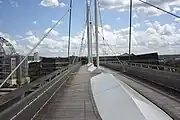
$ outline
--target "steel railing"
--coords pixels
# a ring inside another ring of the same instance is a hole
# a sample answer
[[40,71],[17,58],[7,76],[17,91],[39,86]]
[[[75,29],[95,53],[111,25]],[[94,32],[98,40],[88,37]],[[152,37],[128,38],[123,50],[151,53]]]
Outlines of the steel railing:
[[25,97],[10,106],[6,109],[1,112],[0,113],[0,119],[7,120],[17,120],[24,119],[29,120],[36,115],[36,114],[52,97],[59,89],[63,87],[66,82],[71,76],[72,75],[71,73],[75,72],[79,69],[80,65],[80,63],[76,63],[78,64],[70,65],[62,70],[58,70],[43,78],[39,79],[39,82],[33,83],[31,83],[31,87],[29,89],[38,85],[37,89]]
[[133,67],[137,67],[151,69],[163,71],[171,72],[175,72],[180,73],[180,68],[176,67],[165,66],[159,65],[145,64],[141,63],[137,63],[124,61],[118,62],[120,61],[100,61],[101,64],[111,63],[115,64],[126,65]]

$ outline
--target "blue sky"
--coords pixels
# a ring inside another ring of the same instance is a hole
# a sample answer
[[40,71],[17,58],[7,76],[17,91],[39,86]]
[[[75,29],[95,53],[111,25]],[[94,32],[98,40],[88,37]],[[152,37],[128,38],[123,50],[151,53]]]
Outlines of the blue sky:
[[[52,20],[58,20],[65,12],[68,8],[68,6],[64,7],[45,7],[40,5],[41,0],[27,0],[29,1],[21,0],[12,0],[15,1],[13,2],[18,4],[18,6],[16,7],[12,5],[9,1],[13,1],[11,0],[1,0],[2,2],[0,5],[0,13],[1,17],[0,18],[1,22],[0,25],[0,29],[2,32],[6,32],[12,35],[21,35],[25,34],[28,30],[33,30],[37,32],[41,32],[45,29],[52,26]],[[106,11],[102,11],[103,23],[111,25],[112,28],[116,29],[123,28],[127,27],[129,23],[128,19],[129,15],[128,16],[129,11],[123,12],[116,12],[116,10],[104,10]],[[74,35],[82,29],[84,22],[84,16],[85,0],[83,0],[73,1],[72,27],[72,34]],[[174,18],[170,16],[166,15],[161,15],[161,17],[139,17],[138,20],[133,20],[143,24],[143,20],[146,19],[155,21],[156,20],[161,22],[162,23],[174,22]],[[64,35],[68,35],[68,16],[66,16],[63,20],[64,24],[55,28],[56,30],[60,32]],[[65,3],[66,5],[70,4],[68,0],[61,0],[60,2]],[[115,19],[119,17],[122,19],[120,21],[116,21],[117,20]],[[37,24],[33,24],[33,21],[37,21]],[[91,13],[93,14],[93,10]]]
[[[62,7],[64,8],[58,7],[53,7],[55,8],[48,7],[44,7],[39,5],[41,1],[42,0],[26,0],[28,1],[22,0],[18,0],[18,7],[12,7],[12,5],[6,0],[5,0],[1,6],[0,11],[1,19],[2,23],[1,26],[1,30],[3,30],[3,32],[7,32],[14,35],[22,35],[28,31],[28,30],[43,31],[47,28],[52,26],[52,20],[57,20],[64,14],[67,9],[67,7]],[[60,27],[55,28],[64,32],[68,31],[66,22],[68,21],[68,16],[65,16],[67,17],[63,20],[65,24]],[[79,21],[81,22],[83,17],[82,14],[78,17],[80,18]],[[75,21],[77,21],[77,17],[72,19]],[[33,21],[37,21],[37,24],[33,24]],[[63,3],[68,4],[67,1],[67,0],[63,0],[66,1]],[[77,6],[76,10],[78,8]]]
[[[0,16],[1,23],[0,30],[3,32],[7,32],[12,35],[22,35],[28,31],[29,30],[33,30],[39,32],[40,32],[47,28],[52,26],[52,20],[57,20],[65,13],[68,8],[67,6],[62,8],[63,7],[45,7],[40,5],[41,0],[27,0],[29,1],[21,0],[16,0],[17,4],[18,2],[18,7],[13,7],[8,0],[4,0],[2,4],[1,5],[0,12],[1,18]],[[84,16],[85,0],[84,0],[73,1],[72,27],[72,34],[75,34],[81,30],[83,26],[84,22]],[[116,12],[112,11],[107,11],[102,13],[103,17],[103,23],[106,24],[111,24],[113,28],[127,27],[128,23],[127,18],[128,20],[128,16],[127,12],[121,13]],[[68,16],[66,16],[63,20],[64,24],[56,28],[55,29],[63,34],[68,34],[68,27],[67,29],[68,23]],[[115,20],[117,19],[116,18],[121,16],[124,20],[120,22]],[[69,4],[69,0],[62,0],[60,1],[64,3],[67,5]],[[37,21],[37,24],[33,24],[33,21]],[[109,17],[111,15],[111,19],[105,19]],[[91,13],[93,14],[93,10]]]
[[[69,0],[7,0],[0,0],[0,18],[0,33],[6,33],[13,38],[16,44],[16,48],[18,45],[25,46],[21,48],[26,48],[31,42],[36,40],[35,35],[39,37],[43,35],[44,31],[52,26],[52,20],[58,20],[67,10],[69,5]],[[173,45],[179,43],[179,22],[177,18],[175,21],[175,17],[162,13],[159,11],[151,8],[141,3],[141,4],[134,0],[133,23],[137,27],[133,27],[134,36],[134,44],[138,45],[134,49],[134,53],[142,53],[146,52],[157,51],[161,53],[174,53],[174,52],[179,53],[178,46],[174,47],[172,51],[170,52],[167,49],[172,49],[172,46],[167,46],[172,44],[173,41]],[[109,44],[114,43],[117,45],[117,48],[123,44],[125,48],[127,43],[128,39],[125,34],[122,34],[124,30],[128,32],[129,19],[128,2],[121,0],[113,0],[115,1],[107,0],[100,0],[101,8],[103,8],[101,11],[103,20],[103,24],[110,27],[104,32],[109,40]],[[74,0],[73,4],[72,21],[72,37],[77,38],[82,30],[84,24],[85,14],[85,0]],[[174,0],[170,1],[166,0],[163,3],[163,0],[159,0],[159,2],[153,4],[160,6],[165,9],[178,15],[180,15],[179,0]],[[136,37],[140,34],[144,34],[149,35],[148,32],[153,33],[153,35],[148,38],[154,39],[153,44],[157,43],[160,44],[165,41],[166,42],[162,45],[158,48],[151,48],[152,41],[146,45],[148,49],[141,48],[141,44],[143,40],[141,41]],[[58,37],[63,37],[68,35],[68,14],[62,21],[64,22],[57,26],[54,30],[58,32],[59,34],[56,38],[52,37],[50,39],[57,41]],[[127,52],[127,49],[122,48],[122,49],[114,49],[120,53]],[[31,37],[31,39],[27,38],[27,32],[31,30],[33,34]],[[167,48],[162,50],[161,47],[166,43]],[[116,36],[112,33],[120,31],[120,33]],[[123,43],[123,42],[118,45],[120,37],[122,41],[126,41]],[[15,36],[21,36],[21,39],[15,38]],[[46,5],[39,4],[44,1]],[[91,13],[94,14],[93,5]],[[172,39],[177,39],[175,43],[174,40],[166,41]],[[172,38],[167,38],[170,34]],[[153,3],[153,0],[149,0],[149,1]],[[169,35],[164,35],[167,33]],[[178,36],[175,38],[173,36]],[[58,5],[55,4],[58,2]],[[156,36],[155,38],[152,36]],[[164,38],[165,40],[161,39]],[[54,49],[54,47],[51,48]]]

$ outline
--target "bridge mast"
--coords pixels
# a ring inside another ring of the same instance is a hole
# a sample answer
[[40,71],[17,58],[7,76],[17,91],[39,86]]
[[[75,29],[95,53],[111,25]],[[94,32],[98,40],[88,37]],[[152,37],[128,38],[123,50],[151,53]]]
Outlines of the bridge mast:
[[89,22],[89,0],[86,0],[86,17],[87,31],[87,39],[88,53],[88,63],[91,63],[90,57],[91,59],[90,52],[90,34],[89,36],[90,32],[89,29],[90,31],[89,27],[90,29]]
[[98,8],[97,4],[98,6],[97,0],[94,0],[94,4],[95,6],[94,7],[95,11],[94,9],[95,13],[94,12],[95,16],[95,31],[96,45],[96,57],[97,69],[99,66],[99,52],[98,39]]
[[131,58],[131,41],[132,27],[132,0],[130,0],[130,6],[129,10],[130,8],[129,12],[130,10],[129,19],[130,19],[129,22],[130,22],[129,25],[129,60],[131,60],[130,56]]
[[93,50],[92,45],[92,40],[93,34],[92,36],[93,30],[92,31],[93,27],[92,22],[90,19],[90,53],[91,59],[91,63],[93,63],[93,59],[92,50]]

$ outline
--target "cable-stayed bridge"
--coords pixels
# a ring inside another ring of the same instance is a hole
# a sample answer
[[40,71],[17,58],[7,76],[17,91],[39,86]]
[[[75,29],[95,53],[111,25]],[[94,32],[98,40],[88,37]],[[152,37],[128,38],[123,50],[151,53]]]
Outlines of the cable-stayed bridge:
[[[86,43],[84,40],[85,34],[85,29],[83,32],[79,54],[68,66],[53,72],[19,88],[6,95],[0,97],[0,119],[5,120],[73,120],[147,120],[180,120],[180,101],[179,97],[180,85],[180,68],[136,62],[132,60],[131,50],[132,6],[132,0],[131,0],[130,5],[129,50],[128,60],[121,60],[115,53],[111,47],[107,42],[103,34],[103,29],[102,30],[101,35],[98,28],[98,12],[100,17],[101,28],[103,28],[99,0],[94,0],[95,26],[93,29],[92,20],[90,16],[90,6],[92,3],[87,0],[86,3],[86,12],[87,14],[84,28],[87,29],[87,39]],[[12,72],[1,84],[1,88],[33,51],[48,35],[64,17],[69,13],[69,28],[68,51],[68,58],[70,57],[71,39],[70,40],[71,32],[71,28],[72,0],[70,0],[70,6],[67,12],[62,17],[42,38]],[[99,41],[98,39],[100,35],[103,40],[103,42],[114,55],[111,59],[105,56],[99,57]],[[88,56],[87,58],[88,64],[82,66],[81,54],[87,41]],[[96,60],[93,59],[92,40],[95,36],[96,43]],[[146,2],[138,0],[146,4],[154,7],[175,17],[180,17],[176,15]]]

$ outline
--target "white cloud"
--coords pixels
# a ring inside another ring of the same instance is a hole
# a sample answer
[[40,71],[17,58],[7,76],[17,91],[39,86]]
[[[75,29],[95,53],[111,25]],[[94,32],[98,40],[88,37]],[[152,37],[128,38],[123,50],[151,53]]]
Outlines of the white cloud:
[[175,18],[175,22],[180,23],[180,18]]
[[[106,9],[113,10],[117,10],[119,12],[128,11],[129,9],[129,3],[130,5],[129,1],[121,0],[102,0],[100,1],[101,7],[102,7]],[[146,15],[151,16],[159,16],[161,14],[165,14],[165,13],[155,8],[153,8],[143,3],[138,0],[133,0],[133,7],[136,12],[137,9],[137,12],[140,16],[142,12]],[[146,0],[146,2],[150,3],[157,6],[170,12],[171,11],[171,7],[176,5],[176,6],[180,5],[180,1],[178,0]]]
[[137,13],[140,15],[141,15],[145,14],[143,15],[154,16],[158,16],[162,14],[164,12],[162,12],[155,8],[151,7],[140,7],[137,9]]
[[37,24],[37,21],[33,21],[33,24]]
[[118,17],[117,16],[116,20],[120,20],[122,18]]
[[[49,34],[49,36],[54,36],[55,37],[59,35],[59,32],[55,31],[57,30],[52,30]],[[44,35],[45,34],[52,28],[48,28],[44,31]]]
[[40,6],[41,5],[45,7],[58,7],[56,6],[65,7],[66,5],[64,3],[60,2],[57,0],[43,0],[40,2]]
[[147,34],[155,34],[156,32],[157,31],[153,28],[149,27],[146,31]]
[[100,8],[100,11],[104,11],[104,8]]
[[104,29],[110,30],[112,28],[107,24],[106,24],[102,27],[104,27]]
[[172,0],[170,3],[170,5],[174,6],[173,5],[175,6],[179,6],[180,5],[180,1],[178,0]]
[[17,1],[13,0],[9,0],[9,1],[12,6],[13,7],[17,7],[15,8],[19,7],[19,5]]
[[[151,21],[145,20],[145,24],[147,24],[147,29],[144,30],[140,29],[134,29],[139,26],[139,23],[134,24],[132,30],[132,52],[136,54],[147,53],[152,52],[156,52],[156,51],[160,54],[173,54],[180,53],[180,35],[179,28],[178,28],[173,24],[162,24],[159,22],[155,21]],[[43,56],[67,56],[67,50],[68,36],[62,36],[56,31],[54,30],[43,41],[36,50]],[[129,28],[113,29],[112,29],[110,25],[107,24],[103,26],[104,30],[104,36],[106,40],[116,54],[128,52]],[[15,46],[16,50],[21,53],[24,53],[30,50],[40,39],[39,37],[35,36],[32,34],[30,34],[22,39],[23,43],[19,41],[18,42],[9,35],[7,34],[3,34],[3,36],[10,39],[11,43]],[[76,56],[77,55],[79,54],[79,47],[81,42],[82,32],[82,31],[73,36],[71,36],[71,56],[74,52]],[[102,55],[105,49],[106,51],[109,55],[113,55],[112,51],[111,51],[107,45],[104,45],[101,34],[101,27],[99,27],[99,33],[100,31],[99,37],[100,55]],[[84,46],[83,49],[82,55],[87,55],[87,46]],[[93,53],[95,53],[95,40],[93,36]],[[49,28],[45,30],[46,33],[49,29],[51,28]],[[85,36],[84,43],[86,43],[86,38]],[[32,30],[31,32],[28,33],[32,33]]]
[[68,6],[64,3],[62,2],[58,5],[61,7],[65,7]]
[[[59,20],[52,20],[52,24],[56,24],[58,21]],[[63,24],[63,21],[60,21],[58,24],[58,25]]]
[[175,13],[179,11],[180,11],[180,7],[174,7],[172,12]]
[[30,36],[28,36],[23,39],[24,40],[29,42],[29,43],[34,45],[35,44],[39,41],[39,38],[35,37],[37,36],[32,35]]
[[134,19],[138,18],[138,16],[135,12],[132,17]]
[[[136,54],[152,52],[157,52],[160,54],[171,54],[180,53],[180,50],[177,48],[180,47],[180,35],[177,28],[172,24],[161,24],[158,22],[157,21],[153,22],[145,21],[151,23],[151,24],[145,31],[143,30],[138,30],[132,29],[132,52]],[[113,30],[104,30],[104,35],[114,52],[119,53],[123,53],[128,52],[128,40],[129,28],[123,28],[125,29]],[[101,46],[101,42],[99,42],[102,50],[102,48],[104,48],[102,44]],[[107,53],[112,54],[114,54],[110,51]],[[102,41],[101,37],[100,39],[99,37],[100,41]],[[106,49],[109,49],[107,46]]]
[[141,24],[137,23],[132,26],[135,28],[137,28],[141,26],[139,25]]
[[26,31],[26,35],[28,36],[32,36],[33,34],[33,33],[30,29],[27,33]]
[[18,38],[24,38],[22,36],[18,35],[15,36]]

